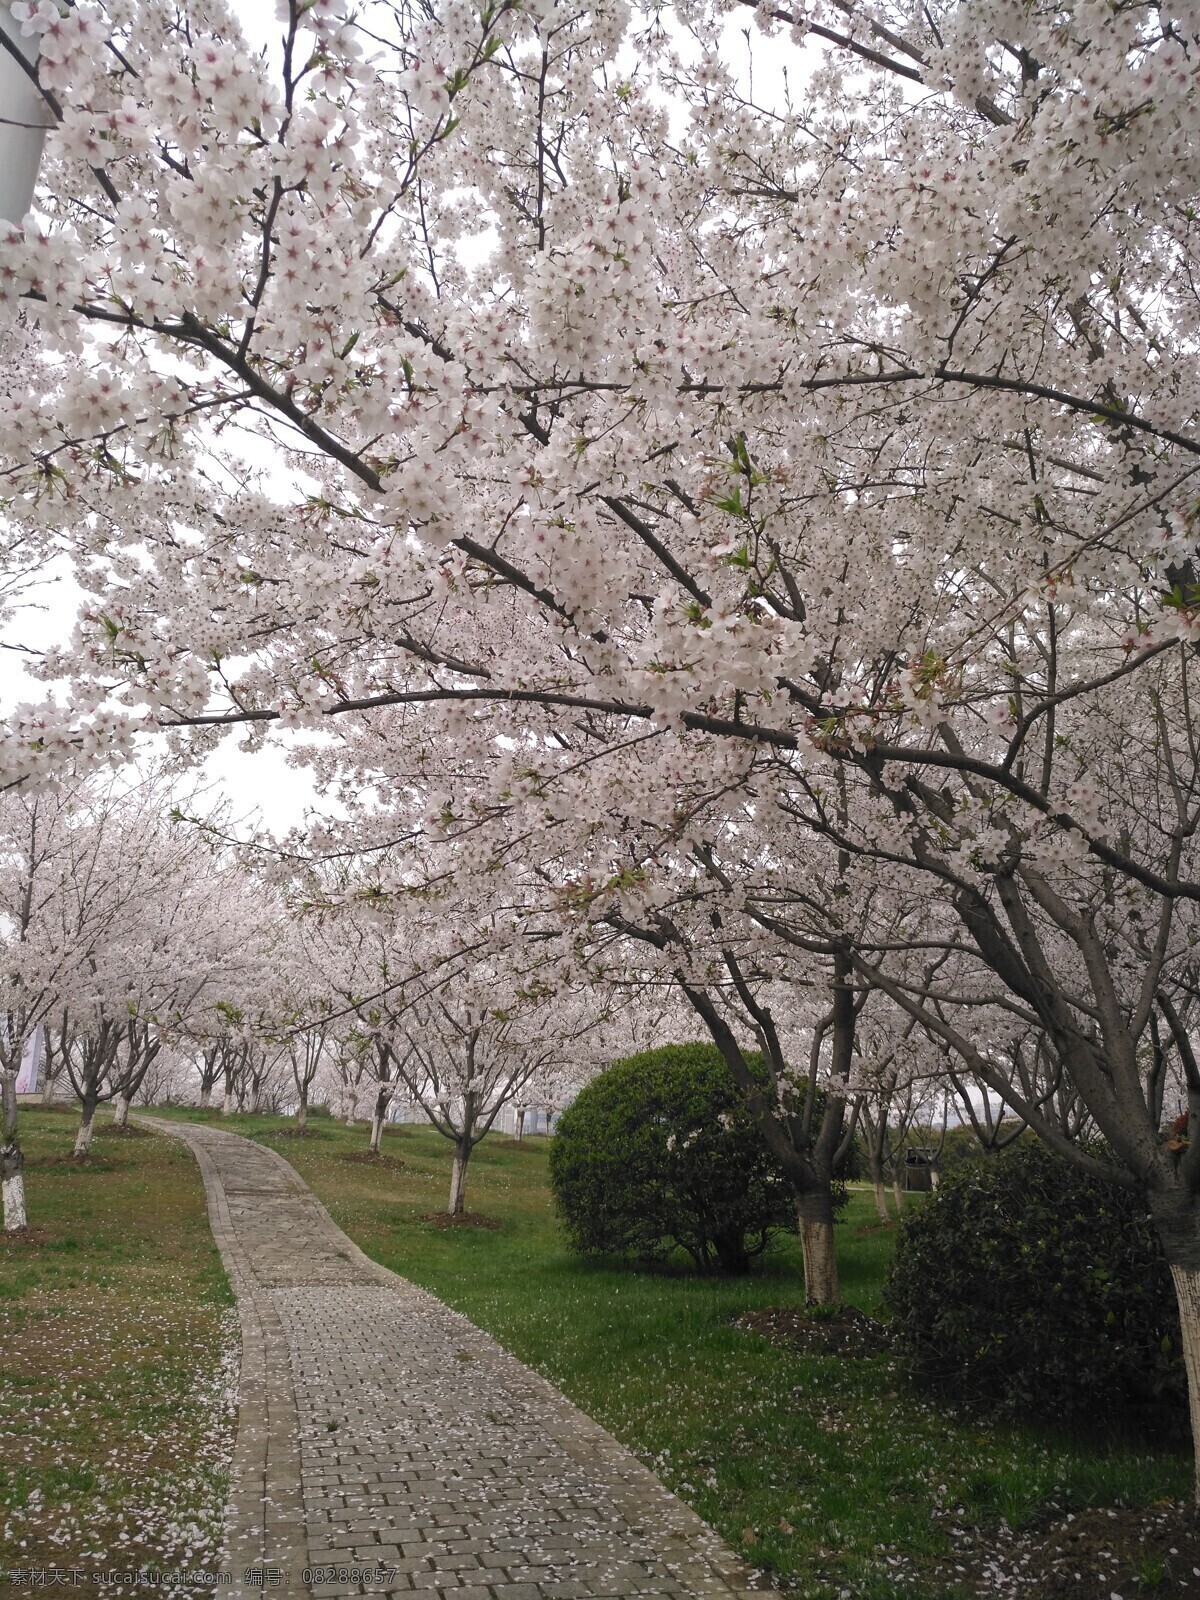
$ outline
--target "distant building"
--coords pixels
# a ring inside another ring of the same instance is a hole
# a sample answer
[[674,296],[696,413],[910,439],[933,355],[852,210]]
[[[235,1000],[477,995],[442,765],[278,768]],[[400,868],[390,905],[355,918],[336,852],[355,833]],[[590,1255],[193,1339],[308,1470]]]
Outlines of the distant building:
[[[390,1103],[387,1120],[394,1124],[422,1124],[431,1121],[420,1105],[414,1101],[405,1101],[397,1098]],[[558,1109],[534,1108],[525,1109],[523,1132],[525,1136],[537,1135],[544,1136],[551,1132],[558,1115]],[[517,1109],[510,1105],[502,1107],[493,1125],[493,1131],[512,1137],[516,1135],[517,1119]]]

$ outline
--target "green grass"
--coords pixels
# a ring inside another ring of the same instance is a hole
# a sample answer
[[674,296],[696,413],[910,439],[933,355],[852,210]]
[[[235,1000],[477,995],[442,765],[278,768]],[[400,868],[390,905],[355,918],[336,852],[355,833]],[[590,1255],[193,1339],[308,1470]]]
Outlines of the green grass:
[[[223,1125],[268,1143],[290,1160],[342,1226],[370,1256],[438,1294],[551,1379],[649,1464],[749,1559],[807,1596],[886,1600],[901,1594],[949,1600],[957,1591],[932,1573],[946,1561],[949,1523],[1025,1526],[1053,1511],[1100,1505],[1142,1505],[1189,1493],[1190,1460],[1117,1441],[1084,1441],[1042,1430],[969,1424],[905,1389],[887,1358],[803,1357],[730,1325],[746,1309],[801,1303],[800,1256],[793,1240],[784,1241],[749,1279],[722,1281],[666,1272],[651,1274],[574,1259],[563,1246],[549,1202],[546,1139],[487,1139],[471,1159],[467,1207],[502,1221],[501,1231],[436,1228],[419,1217],[444,1207],[449,1181],[449,1145],[430,1129],[388,1129],[381,1164],[363,1164],[366,1132],[315,1117],[305,1138],[294,1138],[280,1119],[234,1117]],[[895,1231],[879,1229],[869,1195],[855,1194],[837,1237],[845,1297],[875,1313]]]
[[234,1418],[220,1398],[231,1379],[220,1363],[237,1359],[236,1312],[210,1231],[199,1174],[189,1152],[171,1140],[99,1125],[91,1157],[79,1163],[70,1156],[78,1117],[64,1110],[21,1109],[30,1232],[0,1241],[0,1594],[35,1592],[7,1575],[31,1567],[213,1566],[220,1539],[226,1489],[225,1456]]

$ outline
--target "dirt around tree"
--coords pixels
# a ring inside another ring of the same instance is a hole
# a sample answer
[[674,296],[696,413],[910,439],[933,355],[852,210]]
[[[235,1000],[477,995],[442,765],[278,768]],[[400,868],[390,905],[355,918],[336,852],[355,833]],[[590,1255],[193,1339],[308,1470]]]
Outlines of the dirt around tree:
[[419,1220],[440,1229],[455,1228],[480,1228],[492,1231],[499,1231],[503,1224],[497,1219],[474,1213],[465,1213],[434,1212],[420,1215]]
[[935,1593],[940,1585],[967,1596],[993,1597],[997,1600],[1130,1600],[1200,1595],[1200,1519],[1192,1505],[1180,1502],[1139,1509],[1093,1509],[1016,1532],[1002,1524],[998,1530],[966,1527],[947,1514],[953,1554],[939,1562],[918,1566],[898,1560],[894,1567],[898,1579],[917,1579]]
[[338,1158],[342,1162],[373,1167],[382,1170],[398,1173],[405,1170],[405,1162],[390,1155],[367,1150],[342,1153]]
[[[1200,1512],[1184,1501],[1143,1508],[1095,1508],[1051,1517],[1016,1532],[1003,1522],[996,1526],[973,1525],[964,1509],[940,1512],[952,1553],[939,1559],[920,1559],[882,1552],[900,1591],[912,1584],[930,1593],[944,1592],[990,1600],[1143,1600],[1147,1597],[1200,1596]],[[888,1328],[852,1305],[832,1311],[801,1307],[771,1307],[746,1312],[733,1325],[809,1356],[869,1357],[889,1349]]]
[[775,1307],[750,1311],[735,1320],[734,1326],[766,1338],[773,1343],[789,1347],[804,1355],[872,1356],[887,1351],[890,1343],[886,1326],[851,1304],[835,1308]]

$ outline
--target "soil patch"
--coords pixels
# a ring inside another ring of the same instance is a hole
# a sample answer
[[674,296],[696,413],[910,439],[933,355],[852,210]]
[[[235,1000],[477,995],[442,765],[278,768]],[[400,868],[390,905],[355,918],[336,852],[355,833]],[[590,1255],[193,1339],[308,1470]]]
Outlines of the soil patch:
[[474,1213],[465,1213],[454,1215],[444,1212],[420,1214],[419,1220],[441,1229],[456,1228],[480,1228],[492,1231],[499,1231],[503,1224],[497,1219]]
[[1200,1596],[1200,1518],[1193,1506],[1180,1502],[1139,1509],[1093,1509],[1016,1533],[1001,1524],[1000,1530],[963,1527],[950,1516],[950,1535],[954,1548],[949,1560],[919,1567],[919,1577],[927,1583],[957,1584],[964,1594],[999,1600],[1089,1600],[1154,1596],[1158,1600],[1173,1596]]
[[86,1155],[78,1156],[69,1150],[46,1156],[27,1157],[24,1165],[27,1173],[32,1170],[44,1169],[61,1173],[84,1172],[95,1174],[128,1171],[132,1164],[131,1158],[123,1158],[110,1149],[94,1145]]
[[831,1313],[796,1307],[765,1308],[747,1312],[735,1320],[734,1326],[766,1338],[773,1343],[791,1348],[805,1355],[871,1356],[887,1350],[891,1342],[885,1325],[868,1316],[857,1307],[846,1305]]
[[346,1163],[371,1166],[395,1172],[404,1171],[406,1165],[402,1160],[382,1153],[376,1154],[368,1150],[340,1154],[338,1159]]
[[42,1226],[30,1226],[17,1232],[0,1232],[0,1249],[15,1254],[24,1250],[36,1250],[51,1242],[54,1236],[49,1228]]

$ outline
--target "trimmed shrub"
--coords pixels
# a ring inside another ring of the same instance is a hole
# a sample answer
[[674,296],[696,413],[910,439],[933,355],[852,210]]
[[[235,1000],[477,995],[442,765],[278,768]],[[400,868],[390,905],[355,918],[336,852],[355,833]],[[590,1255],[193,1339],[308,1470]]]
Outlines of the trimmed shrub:
[[795,1203],[786,1180],[751,1120],[741,1095],[715,1045],[665,1046],[615,1063],[590,1083],[559,1118],[550,1155],[550,1175],[556,1204],[572,1248],[583,1253],[626,1255],[648,1262],[661,1260],[677,1246],[687,1251],[700,1271],[745,1272],[776,1230],[795,1227]]
[[1002,1414],[1018,1413],[1066,1420],[1162,1407],[1160,1427],[1169,1407],[1186,1423],[1186,1388],[1177,1311],[1169,1272],[1146,1208],[1133,1192],[1084,1173],[1029,1136],[999,1155],[960,1165],[903,1222],[884,1291],[896,1348],[913,1377],[958,1404]]

